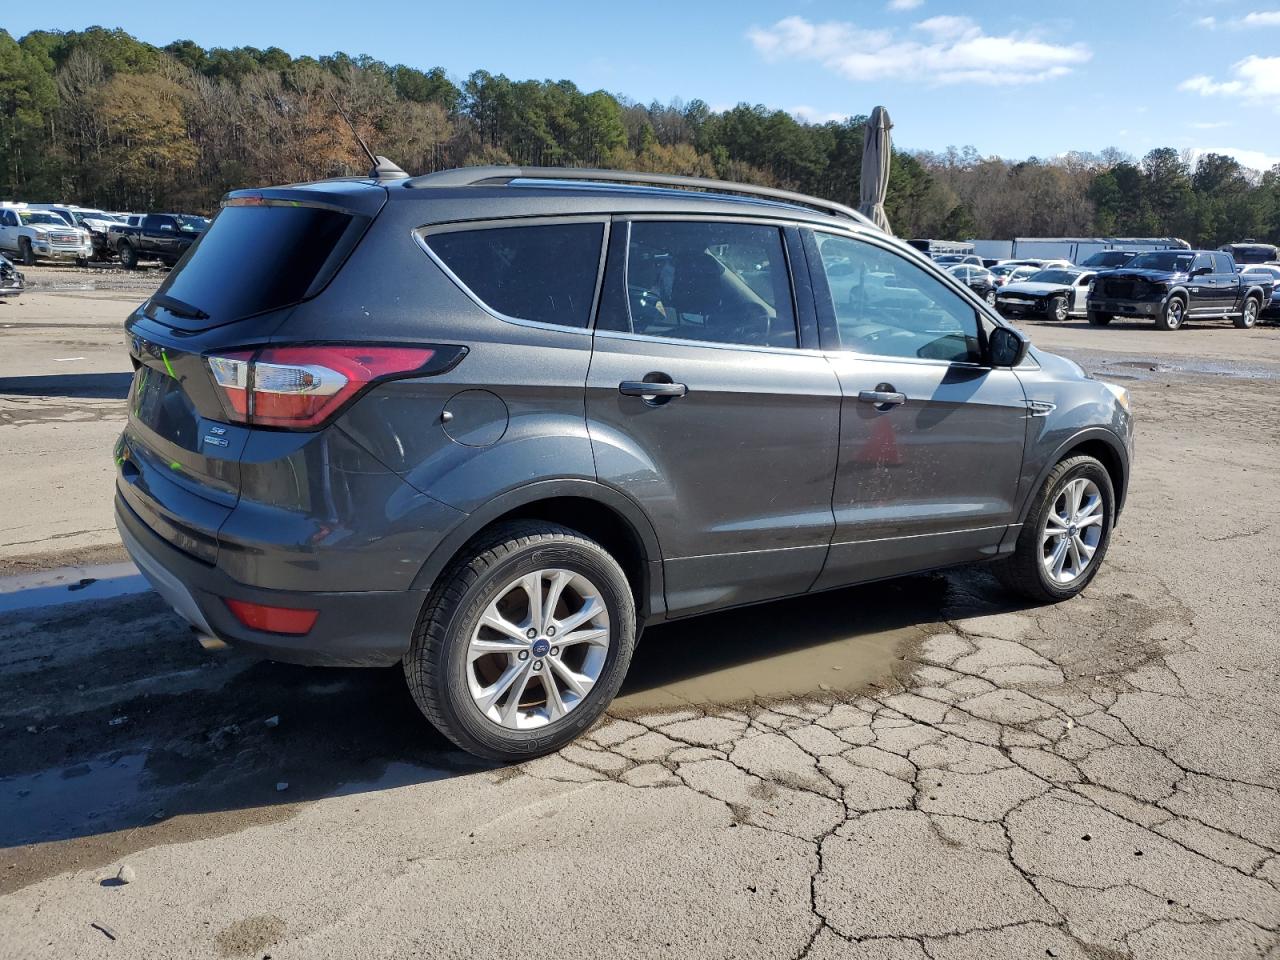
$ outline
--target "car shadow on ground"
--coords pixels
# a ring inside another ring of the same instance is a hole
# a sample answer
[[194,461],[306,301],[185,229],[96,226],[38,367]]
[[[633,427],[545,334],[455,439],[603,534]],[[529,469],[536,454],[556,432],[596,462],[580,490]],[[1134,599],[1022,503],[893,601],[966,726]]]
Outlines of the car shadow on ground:
[[[204,652],[156,595],[69,605],[38,619],[13,613],[0,620],[0,845],[14,861],[9,876],[0,869],[0,889],[22,883],[40,861],[39,847],[98,837],[104,863],[130,849],[235,830],[266,818],[291,815],[297,803],[497,769],[458,750],[427,723],[410,698],[399,667],[380,669],[307,668]],[[850,692],[905,668],[900,648],[955,611],[992,613],[1015,608],[982,570],[913,577],[714,614],[649,629],[639,645],[614,714],[705,702],[724,704],[830,690]],[[58,660],[32,672],[4,677],[9,640],[38,636],[55,644],[79,630],[103,635],[80,656]],[[145,642],[113,649],[110,634],[127,626],[144,632]]]
[[32,396],[48,396],[105,399],[126,399],[133,376],[132,372],[115,372],[111,373],[84,373],[0,378],[0,394]]

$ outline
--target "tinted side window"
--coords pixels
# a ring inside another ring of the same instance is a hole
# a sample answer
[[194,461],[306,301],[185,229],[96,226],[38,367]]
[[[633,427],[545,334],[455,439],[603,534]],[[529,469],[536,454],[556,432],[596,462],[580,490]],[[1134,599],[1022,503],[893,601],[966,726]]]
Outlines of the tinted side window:
[[443,232],[424,237],[426,244],[472,293],[494,312],[512,318],[584,329],[589,323],[602,247],[604,225],[600,223],[573,223],[484,228]]
[[1207,254],[1200,254],[1195,257],[1192,267],[1193,271],[1205,269],[1214,270],[1214,265],[1211,256]]
[[1227,254],[1221,253],[1217,253],[1213,255],[1215,273],[1230,274],[1236,272],[1230,259]]
[[754,346],[796,347],[798,342],[788,269],[779,228],[743,223],[679,221],[632,222],[627,257],[628,320],[631,332],[644,335]]
[[819,233],[815,234],[833,304],[842,349],[888,357],[933,359],[954,362],[981,362],[981,350],[976,309],[959,294],[909,260],[878,247],[850,238]]

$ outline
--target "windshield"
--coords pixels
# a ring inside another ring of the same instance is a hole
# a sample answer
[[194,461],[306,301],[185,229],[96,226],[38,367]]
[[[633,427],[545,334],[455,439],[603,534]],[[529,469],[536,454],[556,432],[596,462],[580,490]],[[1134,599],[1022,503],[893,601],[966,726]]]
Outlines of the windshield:
[[936,262],[942,264],[956,264],[963,263],[965,258],[961,255],[942,255],[935,258]]
[[1131,268],[1171,272],[1186,272],[1190,270],[1194,255],[1188,252],[1170,251],[1155,251],[1137,255],[1126,265]]
[[998,265],[990,268],[990,272],[995,275],[1002,276],[1010,274],[1019,267],[1011,265]]
[[1260,245],[1234,245],[1222,248],[1226,252],[1231,253],[1238,264],[1259,264],[1276,259],[1278,252],[1277,248],[1273,246],[1258,244]]
[[24,211],[19,213],[19,217],[24,225],[29,224],[50,224],[60,226],[67,226],[68,224],[60,217],[50,212],[38,211]]
[[206,229],[209,223],[207,219],[201,217],[189,215],[175,214],[174,219],[179,223],[179,229],[185,232],[201,232]]
[[1047,269],[1038,271],[1027,278],[1031,282],[1051,283],[1060,284],[1072,284],[1078,275],[1070,271],[1059,269]]

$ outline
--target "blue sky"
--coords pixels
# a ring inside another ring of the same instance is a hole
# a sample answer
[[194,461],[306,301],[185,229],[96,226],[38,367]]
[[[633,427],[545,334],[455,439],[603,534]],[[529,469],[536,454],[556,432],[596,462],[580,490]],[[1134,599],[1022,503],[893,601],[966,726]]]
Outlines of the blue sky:
[[982,153],[1018,158],[1116,146],[1138,156],[1154,146],[1229,152],[1255,168],[1280,162],[1280,0],[1075,0],[1033,11],[1032,4],[930,0],[679,2],[489,2],[344,4],[230,0],[199,5],[173,0],[134,0],[126,5],[66,0],[58,4],[9,4],[2,25],[17,37],[32,29],[80,29],[93,24],[121,28],[157,46],[184,37],[206,46],[279,46],[295,55],[343,51],[421,67],[442,66],[458,80],[478,67],[517,78],[570,79],[586,90],[601,88],[642,101],[701,98],[718,109],[740,102],[762,103],[815,119],[867,112],[875,104],[886,104],[895,123],[895,142],[904,147],[935,150],[972,144]]

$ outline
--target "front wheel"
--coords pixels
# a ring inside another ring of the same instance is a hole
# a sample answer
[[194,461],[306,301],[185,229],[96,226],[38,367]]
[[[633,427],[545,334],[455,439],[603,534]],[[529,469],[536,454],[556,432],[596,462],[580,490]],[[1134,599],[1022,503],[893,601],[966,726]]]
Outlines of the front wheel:
[[24,236],[19,242],[19,257],[23,265],[28,266],[32,266],[36,264],[36,258],[30,240]]
[[464,750],[488,759],[516,762],[560,749],[590,727],[612,701],[628,669],[635,643],[636,613],[630,586],[618,562],[601,545],[566,527],[536,520],[498,525],[466,549],[441,578],[426,605],[403,663],[410,690],[421,711],[437,729]]
[[138,254],[131,244],[125,242],[121,242],[118,247],[118,255],[122,266],[126,269],[132,270],[137,268],[138,264]]
[[1075,596],[1094,578],[1106,553],[1114,520],[1115,496],[1110,476],[1098,460],[1085,454],[1063,460],[1049,474],[1022,528],[1013,554],[996,564],[996,573],[1006,587],[1037,602],[1055,602]]
[[991,307],[995,307],[996,303],[996,293],[994,287],[993,289],[988,290],[984,298],[986,303]]
[[1058,322],[1065,322],[1068,318],[1069,313],[1067,299],[1063,296],[1055,296],[1050,299],[1047,312],[1050,318]]
[[1157,316],[1155,324],[1158,329],[1170,331],[1180,329],[1185,319],[1186,303],[1179,297],[1171,297],[1166,303],[1162,312]]
[[1251,297],[1246,301],[1241,315],[1233,319],[1236,327],[1245,329],[1252,328],[1257,322],[1260,311],[1259,301],[1255,298]]
[[1097,326],[1106,326],[1110,324],[1113,318],[1113,315],[1094,311],[1087,311],[1087,320],[1090,325]]

